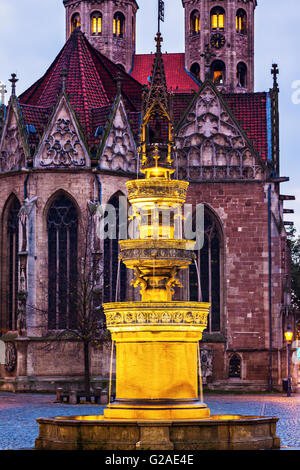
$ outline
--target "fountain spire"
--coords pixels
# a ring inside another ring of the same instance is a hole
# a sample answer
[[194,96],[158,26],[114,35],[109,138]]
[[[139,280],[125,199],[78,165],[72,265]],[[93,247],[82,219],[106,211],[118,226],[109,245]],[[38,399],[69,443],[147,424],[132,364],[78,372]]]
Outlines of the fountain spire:
[[163,39],[159,31],[155,37],[156,45],[156,50],[149,87],[144,91],[143,100],[139,150],[140,152],[141,170],[148,177],[147,169],[157,165],[157,148],[160,153],[159,161],[159,167],[173,171],[165,171],[165,177],[168,178],[174,171],[173,166],[172,153],[174,145],[174,129],[172,119],[171,99],[168,93],[164,66],[161,48],[161,44]]
[[202,401],[198,379],[198,364],[197,359],[198,343],[207,324],[210,304],[201,302],[172,301],[176,287],[183,287],[178,277],[180,271],[188,268],[192,262],[196,241],[187,240],[182,237],[182,207],[186,199],[189,182],[170,178],[175,171],[172,158],[174,135],[171,110],[161,50],[162,35],[158,32],[156,38],[156,51],[150,85],[144,92],[140,140],[141,172],[145,174],[145,179],[130,180],[126,183],[129,201],[132,207],[132,224],[137,228],[134,238],[119,242],[122,261],[135,275],[132,285],[139,290],[141,300],[133,302],[117,302],[103,305],[108,326],[116,345],[116,400],[110,403],[104,413],[104,419],[140,419],[149,420],[204,418],[209,417],[210,411]]

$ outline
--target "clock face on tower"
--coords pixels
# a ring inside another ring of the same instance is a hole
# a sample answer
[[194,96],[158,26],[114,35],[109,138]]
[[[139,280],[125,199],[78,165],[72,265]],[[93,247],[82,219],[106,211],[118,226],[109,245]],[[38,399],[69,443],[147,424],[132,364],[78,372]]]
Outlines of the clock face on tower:
[[221,49],[225,44],[225,40],[226,42],[224,35],[223,35],[219,33],[218,34],[214,34],[211,38],[211,46],[217,49]]

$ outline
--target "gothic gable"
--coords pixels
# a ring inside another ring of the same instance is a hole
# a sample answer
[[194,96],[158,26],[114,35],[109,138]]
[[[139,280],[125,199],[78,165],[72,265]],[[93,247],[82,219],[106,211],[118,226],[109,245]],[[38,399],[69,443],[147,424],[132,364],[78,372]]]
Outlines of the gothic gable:
[[137,158],[137,153],[136,146],[122,99],[120,97],[116,101],[114,108],[106,127],[105,133],[99,155],[99,167],[103,169],[116,171],[120,170],[133,173],[136,172]]
[[84,168],[90,166],[90,160],[80,131],[80,127],[65,96],[63,95],[51,119],[47,129],[43,137],[35,158],[34,166],[41,168]]
[[230,111],[211,81],[207,81],[196,96],[177,128],[176,145],[178,175],[179,179],[201,180],[260,179],[264,179],[264,165],[247,136]]
[[21,129],[19,116],[14,104],[10,103],[8,109],[6,118],[0,143],[0,171],[3,172],[17,170],[25,167],[26,161],[26,149],[27,147],[25,141],[22,136],[22,129]]

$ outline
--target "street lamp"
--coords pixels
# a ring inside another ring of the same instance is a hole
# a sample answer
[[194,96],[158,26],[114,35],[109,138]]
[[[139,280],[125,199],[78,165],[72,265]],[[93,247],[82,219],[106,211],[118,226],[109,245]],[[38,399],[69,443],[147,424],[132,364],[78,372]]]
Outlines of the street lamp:
[[284,334],[285,335],[285,339],[287,343],[287,361],[288,375],[288,379],[287,396],[290,397],[291,395],[291,387],[290,368],[290,350],[291,344],[293,340],[293,332],[290,327],[288,327]]

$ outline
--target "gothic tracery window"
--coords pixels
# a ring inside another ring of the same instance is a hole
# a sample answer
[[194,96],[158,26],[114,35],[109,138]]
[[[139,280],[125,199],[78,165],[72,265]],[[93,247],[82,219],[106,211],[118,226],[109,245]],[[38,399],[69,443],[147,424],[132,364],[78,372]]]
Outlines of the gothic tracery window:
[[200,23],[200,14],[198,10],[193,10],[191,14],[190,21],[190,31],[192,35],[200,33],[201,24]]
[[57,329],[76,328],[76,293],[77,287],[78,259],[77,255],[78,249],[78,216],[76,207],[70,199],[65,195],[61,194],[53,201],[48,212],[47,220],[48,242],[48,328],[53,330]]
[[245,11],[246,10],[240,9],[237,11],[236,18],[236,30],[237,32],[242,34],[246,34],[247,30],[247,15]]
[[209,315],[207,332],[219,332],[221,328],[221,289],[222,267],[221,231],[218,223],[215,218],[207,208],[205,208],[204,223],[204,243],[203,247],[195,252],[200,278],[200,283],[199,285],[197,270],[195,263],[191,264],[189,270],[189,281],[190,301],[201,301],[211,303],[211,314]]
[[[104,243],[104,302],[111,302],[116,300],[122,301],[126,300],[126,291],[127,281],[126,266],[121,262],[119,266],[119,226],[120,216],[119,197],[123,195],[121,193],[117,193],[107,202],[115,209],[115,225],[112,231],[113,236],[105,238]],[[107,212],[104,215],[105,218],[107,216]]]
[[216,7],[211,10],[211,29],[214,31],[218,30],[223,31],[224,31],[225,25],[225,12],[223,8],[219,7]]
[[15,330],[17,326],[18,292],[18,256],[19,234],[19,224],[18,215],[21,205],[15,196],[9,210],[7,222],[8,248],[8,319],[8,325],[10,330]]
[[91,33],[94,35],[98,35],[102,34],[102,15],[100,12],[96,11],[97,12],[93,12],[91,16]]
[[71,34],[76,28],[80,28],[81,26],[81,22],[80,15],[78,13],[74,13],[71,19],[71,24],[70,28],[71,30]]
[[125,31],[125,16],[120,12],[116,12],[113,18],[113,35],[116,37],[120,37],[120,38],[124,37]]

